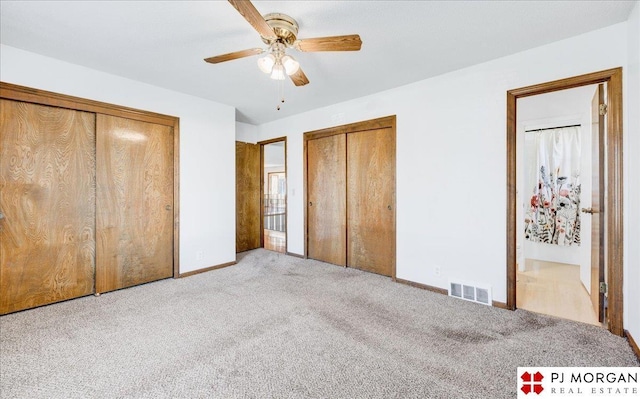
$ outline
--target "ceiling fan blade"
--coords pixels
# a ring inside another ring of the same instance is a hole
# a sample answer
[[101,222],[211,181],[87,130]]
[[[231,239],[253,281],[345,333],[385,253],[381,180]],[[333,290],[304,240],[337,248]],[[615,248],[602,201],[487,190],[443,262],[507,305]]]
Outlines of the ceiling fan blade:
[[293,83],[297,86],[303,86],[309,83],[309,81],[307,77],[304,73],[300,67],[298,71],[291,75],[290,76],[291,79]]
[[277,38],[272,28],[268,24],[252,3],[248,0],[228,0],[231,5],[245,18],[260,35],[270,40],[274,40]]
[[255,55],[261,54],[264,50],[260,48],[252,48],[254,49],[249,49],[215,56],[204,59],[206,62],[214,64],[223,62],[233,60],[250,56]]
[[361,49],[362,42],[359,35],[356,34],[352,35],[348,35],[316,38],[296,40],[294,47],[301,51],[306,52],[331,51],[357,51]]

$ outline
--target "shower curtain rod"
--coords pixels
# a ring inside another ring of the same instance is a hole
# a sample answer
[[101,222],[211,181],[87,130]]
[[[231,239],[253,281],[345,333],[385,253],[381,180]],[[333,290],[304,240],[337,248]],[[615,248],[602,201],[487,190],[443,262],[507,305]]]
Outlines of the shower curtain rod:
[[555,127],[543,128],[539,129],[527,130],[524,132],[534,132],[548,130],[564,128],[573,127],[579,127],[582,125],[580,124],[576,124],[574,125],[570,125]]

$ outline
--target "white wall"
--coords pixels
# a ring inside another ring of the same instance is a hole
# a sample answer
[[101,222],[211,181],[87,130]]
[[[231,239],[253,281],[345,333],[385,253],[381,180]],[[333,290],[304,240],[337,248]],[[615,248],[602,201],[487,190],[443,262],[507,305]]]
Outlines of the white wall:
[[624,325],[634,338],[636,342],[640,344],[640,199],[640,2],[636,2],[635,6],[628,20],[628,66],[624,75],[626,84],[624,94],[625,114],[628,121],[625,132],[625,187],[625,251],[624,257],[625,261],[624,279],[625,294],[624,298],[625,316]]
[[524,239],[524,207],[529,207],[529,200],[532,190],[532,185],[525,185],[524,151],[522,145],[526,140],[525,130],[580,124],[581,144],[581,168],[580,181],[581,185],[580,208],[590,208],[592,201],[591,194],[592,180],[591,143],[592,139],[591,104],[597,85],[586,86],[518,99],[517,108],[518,154],[517,158],[518,200],[518,222],[517,229],[518,237],[517,242],[522,249],[519,265],[523,271],[524,258],[554,262],[580,265],[580,278],[587,291],[590,292],[591,270],[591,215],[581,213],[581,244],[577,246],[562,246],[533,242]]
[[235,140],[238,141],[255,144],[258,140],[258,131],[257,126],[251,124],[239,122],[235,122],[236,130],[235,136]]
[[[235,212],[229,211],[235,209],[235,175],[229,171],[235,163],[234,137],[235,133],[235,109],[231,107],[71,64],[3,45],[0,48],[0,80],[10,83],[179,117],[180,121],[180,272],[183,273],[214,265],[235,261]],[[198,251],[202,252],[202,259],[195,259]]]
[[[494,300],[506,302],[506,90],[620,66],[627,67],[627,23],[621,23],[610,27],[510,56],[405,86],[268,123],[259,126],[259,139],[263,140],[286,134],[288,138],[288,174],[289,188],[288,251],[300,254],[304,253],[303,154],[303,132],[333,126],[332,118],[344,113],[344,124],[395,114],[397,118],[397,277],[446,289],[449,278],[462,278],[467,281],[492,285]],[[441,266],[442,276],[437,276],[434,270],[435,265]]]

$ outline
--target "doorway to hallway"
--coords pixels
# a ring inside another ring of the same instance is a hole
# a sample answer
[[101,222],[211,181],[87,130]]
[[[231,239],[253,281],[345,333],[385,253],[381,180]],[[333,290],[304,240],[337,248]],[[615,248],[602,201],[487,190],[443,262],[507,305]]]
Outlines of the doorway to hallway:
[[[586,213],[599,214],[604,218],[601,251],[601,256],[595,256],[603,261],[606,269],[605,284],[607,308],[605,324],[612,333],[620,336],[624,335],[623,320],[624,316],[622,291],[623,277],[623,173],[622,151],[623,147],[622,98],[622,68],[616,68],[507,91],[507,230],[507,308],[516,309],[517,274],[518,268],[518,210],[517,149],[519,144],[517,122],[517,100],[527,97],[583,86],[606,83],[606,101],[598,105],[602,112],[606,114],[606,134],[603,138],[603,157],[605,166],[603,173],[606,184],[603,190],[605,197],[598,208],[585,208]],[[594,294],[600,290],[592,290]]]
[[286,137],[259,143],[261,147],[261,158],[262,172],[261,193],[262,203],[261,212],[263,243],[265,249],[283,253],[287,252],[287,185],[286,162]]
[[599,261],[598,246],[593,258],[596,268],[603,268],[602,273],[598,270],[592,276],[592,239],[597,247],[600,241],[599,214],[587,210],[599,207],[600,187],[600,131],[604,126],[604,116],[598,115],[598,104],[605,101],[598,96],[605,88],[596,84],[531,96],[518,100],[517,127],[518,140],[517,169],[517,264],[516,307],[523,309],[592,324],[599,324],[599,319],[604,321],[604,302],[598,294],[600,280],[604,275],[604,263]]

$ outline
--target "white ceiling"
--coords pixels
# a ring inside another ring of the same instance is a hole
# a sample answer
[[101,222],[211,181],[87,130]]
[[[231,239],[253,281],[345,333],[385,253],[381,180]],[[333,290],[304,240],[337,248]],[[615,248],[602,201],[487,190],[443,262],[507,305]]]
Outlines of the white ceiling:
[[285,82],[286,103],[280,111],[276,111],[276,83],[257,69],[256,56],[214,65],[205,63],[202,58],[240,50],[264,46],[259,35],[227,1],[0,1],[0,43],[236,107],[236,120],[243,122],[258,124],[399,86],[625,21],[633,8],[634,1],[308,1],[253,1],[259,13],[281,12],[294,17],[300,25],[298,38],[308,38],[359,33],[364,43],[360,52],[291,53],[301,64],[311,84],[297,88],[289,81]]

